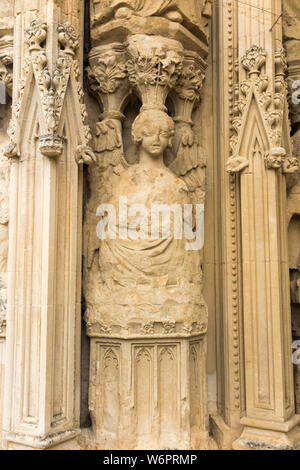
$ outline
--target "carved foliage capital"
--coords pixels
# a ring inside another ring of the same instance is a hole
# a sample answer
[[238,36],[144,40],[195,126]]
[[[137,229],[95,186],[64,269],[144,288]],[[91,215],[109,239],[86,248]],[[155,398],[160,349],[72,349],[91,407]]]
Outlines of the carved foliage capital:
[[102,93],[106,94],[115,93],[115,92],[127,75],[125,59],[124,55],[117,54],[112,51],[100,55],[95,63],[87,69],[91,90],[96,93]]
[[195,102],[200,100],[200,96],[205,76],[204,72],[197,65],[196,61],[193,63],[185,64],[177,82],[175,89],[176,92],[181,99]]
[[173,88],[178,81],[182,68],[182,59],[176,51],[154,52],[150,55],[144,54],[137,49],[131,48],[129,49],[131,57],[127,63],[127,67],[130,83],[135,86],[146,85],[159,85],[171,88]]

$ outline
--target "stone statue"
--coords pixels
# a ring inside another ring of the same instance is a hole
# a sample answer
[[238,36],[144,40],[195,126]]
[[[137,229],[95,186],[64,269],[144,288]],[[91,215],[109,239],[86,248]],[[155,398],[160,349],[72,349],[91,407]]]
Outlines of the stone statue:
[[162,16],[168,19],[168,20],[180,23],[187,19],[197,26],[203,26],[202,19],[202,15],[206,16],[210,16],[211,2],[210,0],[196,0],[187,2],[186,0],[111,0],[107,0],[101,3],[100,10],[96,16],[96,23],[104,23],[108,21],[114,16],[116,19],[121,18],[127,18],[133,15],[143,17],[158,16]]
[[[202,292],[203,214],[205,194],[205,176],[206,156],[194,127],[193,112],[199,102],[206,64],[196,52],[184,49],[179,41],[160,35],[138,34],[129,35],[127,43],[100,44],[91,51],[88,72],[90,88],[101,106],[100,121],[95,122],[93,147],[97,160],[88,170],[88,193],[86,201],[84,231],[84,296],[87,333],[91,339],[89,409],[98,448],[158,448],[162,446],[185,448],[205,446],[208,437],[206,431],[205,367],[207,320],[207,309]],[[132,18],[127,21],[144,23],[143,15],[160,15],[179,2],[170,1],[108,2],[115,12],[115,18],[105,28],[110,28],[114,22],[117,32],[122,22],[116,18],[130,3]],[[187,372],[183,388],[179,382],[178,368]],[[192,417],[179,427],[188,406]],[[155,18],[153,22],[164,28],[168,21]],[[96,16],[104,5],[97,3]]]
[[[134,321],[139,320],[147,321],[171,319],[184,323],[199,322],[201,306],[204,306],[200,286],[201,282],[200,251],[187,249],[188,245],[184,235],[184,207],[192,203],[186,183],[164,165],[164,151],[171,147],[175,130],[174,122],[163,110],[154,109],[140,112],[132,127],[132,138],[137,147],[139,163],[131,166],[121,174],[109,203],[116,211],[115,227],[107,227],[111,232],[105,234],[100,244],[99,257],[99,273],[101,277],[97,299],[97,310],[98,320],[111,325],[112,318],[123,326],[130,320]],[[162,217],[170,217],[170,236],[164,236],[163,224],[169,222],[154,216],[154,212],[160,203],[166,211]]]

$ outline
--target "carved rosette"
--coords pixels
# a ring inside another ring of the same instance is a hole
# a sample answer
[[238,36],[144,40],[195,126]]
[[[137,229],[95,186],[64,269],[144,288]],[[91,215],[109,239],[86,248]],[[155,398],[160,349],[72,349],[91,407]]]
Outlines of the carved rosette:
[[207,332],[207,321],[188,323],[177,322],[173,320],[159,321],[149,321],[145,323],[139,322],[127,324],[126,326],[117,324],[108,325],[99,320],[94,317],[94,313],[88,310],[85,314],[87,333],[90,337],[108,338],[113,335],[116,338],[125,339],[143,338],[148,337],[165,338],[166,336],[176,338],[185,338],[204,336]]
[[246,112],[252,99],[256,99],[268,139],[269,144],[269,148],[265,155],[265,163],[267,169],[277,169],[281,168],[285,172],[290,172],[295,171],[296,165],[292,157],[286,157],[286,151],[282,146],[282,137],[283,115],[287,100],[287,90],[285,80],[286,62],[285,51],[281,48],[275,52],[275,74],[273,91],[270,91],[270,84],[269,77],[261,73],[266,60],[267,54],[261,47],[256,46],[252,46],[241,59],[241,63],[247,74],[247,78],[240,83],[239,88],[236,88],[235,95],[236,100],[234,110],[234,118],[232,122],[232,135],[230,140],[231,154],[227,162],[227,171],[231,173],[239,172],[248,166],[249,162],[245,157],[239,154],[239,149],[240,139],[246,119]]

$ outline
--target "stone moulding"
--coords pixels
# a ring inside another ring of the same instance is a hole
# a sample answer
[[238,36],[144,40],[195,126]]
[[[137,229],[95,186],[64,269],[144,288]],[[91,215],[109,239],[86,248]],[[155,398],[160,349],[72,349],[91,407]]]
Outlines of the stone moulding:
[[150,321],[146,323],[138,322],[131,322],[126,325],[126,327],[118,325],[111,325],[109,326],[99,321],[93,322],[87,321],[87,334],[92,337],[105,338],[105,337],[122,339],[161,338],[169,337],[172,338],[190,338],[194,336],[201,336],[207,334],[207,322],[193,322],[192,324],[177,322],[171,320],[169,321]]
[[163,35],[171,39],[178,41],[186,48],[198,53],[203,57],[206,58],[208,54],[208,50],[207,39],[204,35],[200,38],[197,37],[180,24],[160,17],[151,17],[147,18],[133,17],[125,20],[123,19],[117,19],[102,25],[95,25],[91,32],[92,43],[96,46],[104,43],[118,41],[125,43],[129,37],[133,34]]
[[46,450],[53,447],[57,444],[61,444],[66,441],[73,439],[80,435],[81,433],[80,429],[74,429],[57,433],[52,433],[54,434],[48,436],[43,439],[38,437],[29,436],[24,434],[24,435],[12,433],[6,433],[5,438],[8,442],[13,442],[20,445],[24,444],[28,449],[31,445],[33,449]]

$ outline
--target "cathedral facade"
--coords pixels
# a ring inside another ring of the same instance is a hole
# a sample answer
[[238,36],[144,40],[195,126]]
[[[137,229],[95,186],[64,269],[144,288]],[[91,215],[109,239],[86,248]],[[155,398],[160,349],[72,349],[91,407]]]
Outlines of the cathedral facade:
[[300,449],[300,4],[295,0],[0,0],[0,450],[182,449],[187,450]]

